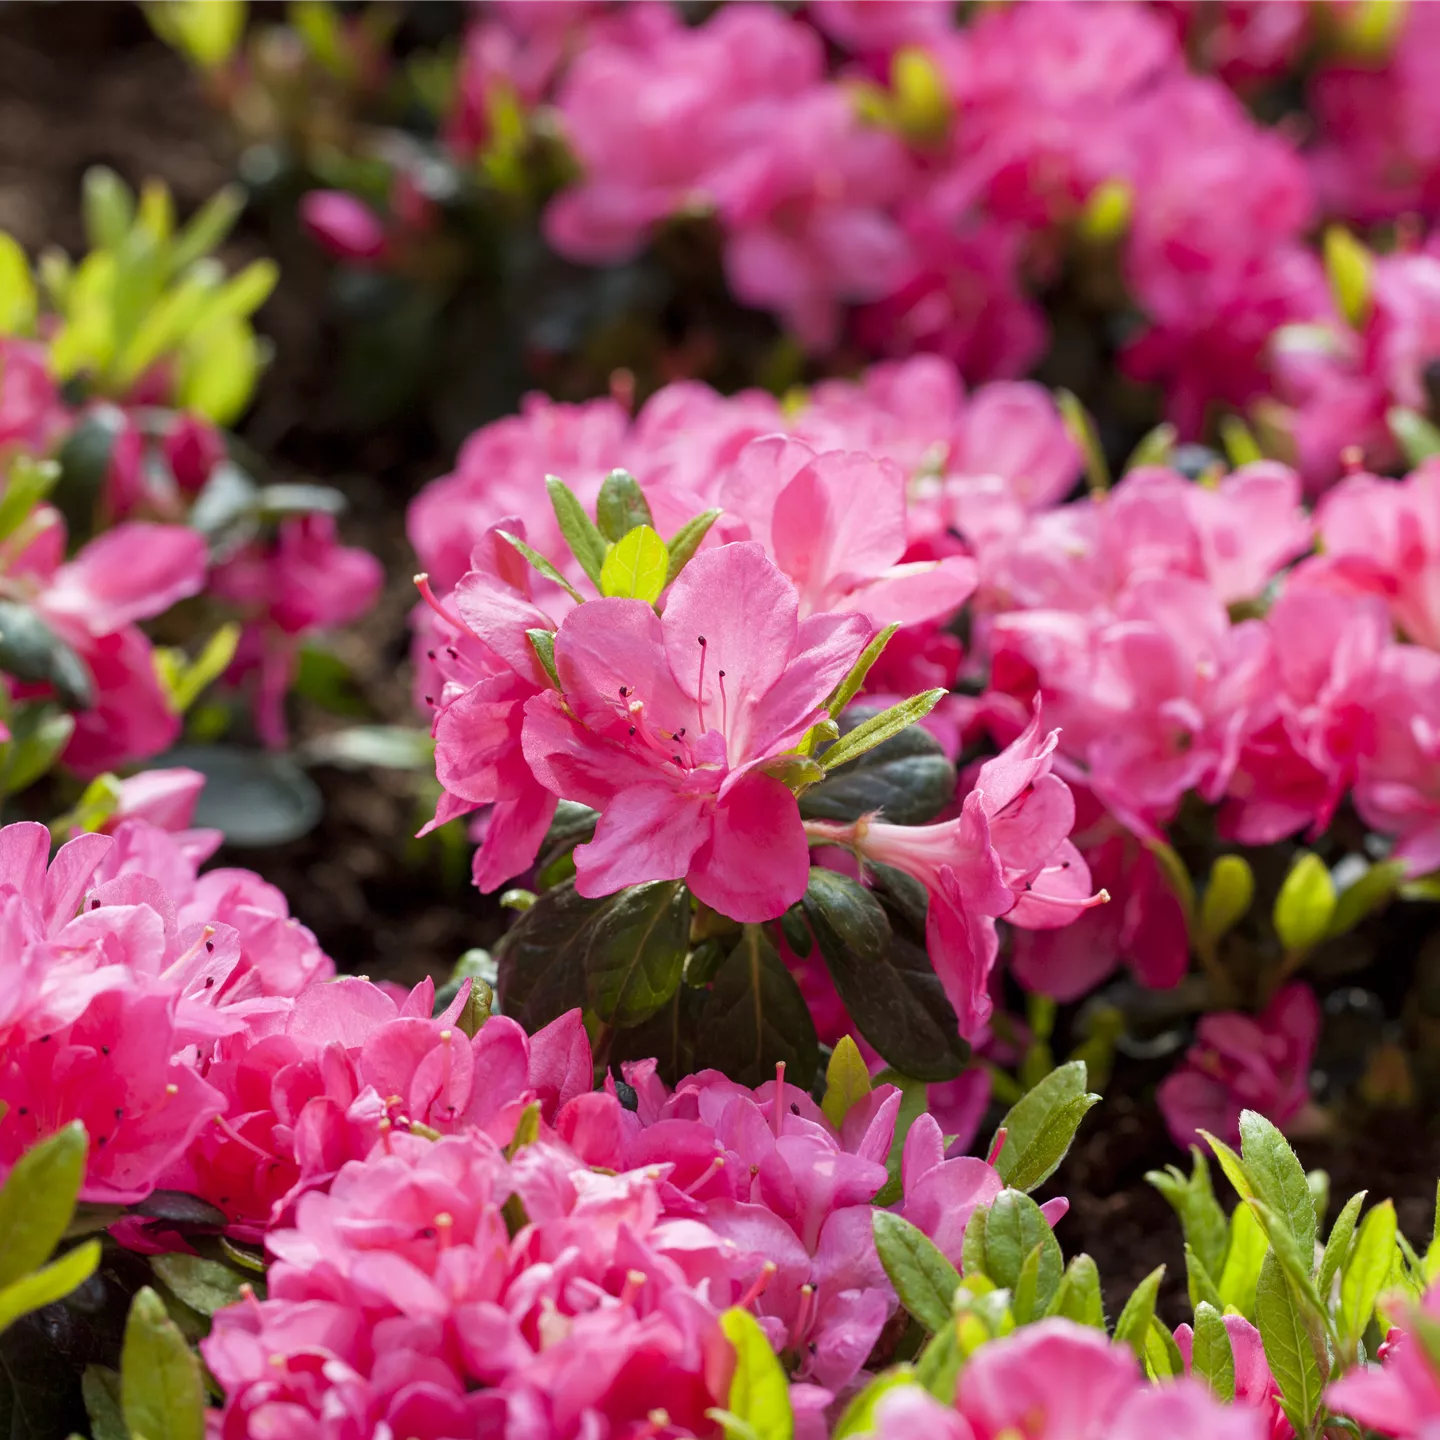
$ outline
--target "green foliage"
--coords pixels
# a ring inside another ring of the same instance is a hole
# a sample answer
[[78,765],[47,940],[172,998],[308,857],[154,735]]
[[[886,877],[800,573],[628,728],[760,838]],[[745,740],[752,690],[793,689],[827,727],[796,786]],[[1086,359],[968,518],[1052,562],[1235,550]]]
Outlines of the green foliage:
[[1006,1137],[994,1165],[1005,1183],[1023,1191],[1033,1191],[1058,1168],[1084,1116],[1101,1097],[1086,1092],[1087,1074],[1085,1062],[1076,1060],[1056,1068],[1030,1090],[1005,1114],[991,1143],[992,1150],[1002,1129]]
[[120,1390],[122,1415],[131,1436],[151,1440],[203,1440],[205,1401],[199,1362],[154,1290],[145,1286],[134,1296],[125,1330],[120,1369]]
[[723,1426],[727,1440],[791,1440],[794,1428],[787,1377],[758,1323],[748,1311],[737,1307],[726,1311],[720,1316],[720,1327],[735,1350],[735,1367],[725,1409],[708,1412]]
[[915,1226],[889,1211],[876,1208],[872,1216],[876,1248],[882,1265],[905,1309],[931,1333],[939,1332],[950,1320],[955,1293],[960,1283],[960,1276],[945,1255]]

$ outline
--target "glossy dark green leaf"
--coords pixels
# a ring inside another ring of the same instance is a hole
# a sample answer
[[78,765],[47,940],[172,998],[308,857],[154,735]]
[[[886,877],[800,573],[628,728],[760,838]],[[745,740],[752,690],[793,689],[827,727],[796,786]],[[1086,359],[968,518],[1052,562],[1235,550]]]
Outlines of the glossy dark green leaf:
[[567,1011],[586,1003],[584,950],[588,928],[606,901],[579,896],[569,880],[540,895],[532,906],[521,914],[497,946],[498,987],[504,1011],[532,1033]]
[[716,1068],[741,1084],[753,1086],[775,1078],[776,1064],[784,1061],[788,1081],[808,1091],[819,1069],[819,1047],[812,1016],[798,986],[760,926],[748,924],[715,978],[700,1017],[697,1045],[701,1068]]
[[225,559],[257,533],[259,526],[258,497],[260,488],[246,471],[229,460],[222,460],[212,470],[190,511],[189,524],[208,541],[212,557],[217,560]]
[[[804,818],[850,821],[880,809],[889,823],[918,824],[934,820],[955,795],[955,769],[937,742],[922,727],[912,726],[863,754],[803,793],[799,801]],[[844,717],[845,725],[853,728],[868,712],[849,711]]]
[[612,543],[618,542],[632,530],[640,526],[653,527],[654,521],[649,505],[638,483],[632,475],[620,468],[610,472],[602,483],[597,500],[596,513],[597,526],[602,536]]
[[241,1298],[242,1287],[248,1283],[247,1278],[229,1266],[194,1254],[172,1253],[155,1257],[153,1263],[155,1271],[168,1288],[189,1307],[203,1315],[210,1316]]
[[589,1006],[602,1021],[621,1027],[637,1025],[656,1013],[678,989],[688,946],[691,912],[689,893],[681,882],[658,881],[626,889],[610,899],[590,927],[584,958]]
[[61,476],[50,499],[64,517],[72,543],[88,537],[94,529],[115,445],[128,424],[123,411],[113,404],[102,403],[88,407],[68,435],[58,454]]
[[952,1079],[961,1073],[969,1057],[969,1047],[958,1035],[958,1023],[924,951],[895,935],[884,909],[869,891],[836,872],[814,866],[803,903],[810,926],[837,989],[865,1039],[892,1065],[907,1075],[930,1082]]
[[57,635],[29,606],[10,600],[0,600],[0,670],[18,680],[32,684],[49,683],[67,708],[84,710],[94,702],[94,682],[87,666],[71,646]]
[[877,1253],[903,1307],[931,1333],[936,1333],[951,1319],[953,1299],[961,1280],[953,1265],[925,1234],[912,1224],[890,1211],[877,1209],[871,1214]]
[[130,1207],[132,1213],[145,1218],[168,1221],[172,1226],[223,1229],[230,1223],[223,1211],[196,1196],[181,1191],[157,1189],[144,1199]]
[[311,832],[323,813],[323,799],[315,783],[289,756],[227,744],[180,746],[166,753],[164,764],[192,768],[206,776],[206,784],[196,804],[194,824],[220,830],[228,843],[239,848],[260,848],[287,843]]

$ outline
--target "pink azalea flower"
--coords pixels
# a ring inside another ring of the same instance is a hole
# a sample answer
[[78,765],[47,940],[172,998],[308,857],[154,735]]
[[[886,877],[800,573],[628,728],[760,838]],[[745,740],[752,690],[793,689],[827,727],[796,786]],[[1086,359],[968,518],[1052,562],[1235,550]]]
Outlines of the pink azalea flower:
[[1353,592],[1383,597],[1397,626],[1415,643],[1440,651],[1440,463],[1431,461],[1399,483],[1365,474],[1348,477],[1326,496],[1316,511],[1324,554],[1312,567],[1331,584]]
[[338,544],[334,518],[318,513],[282,523],[273,548],[250,547],[218,568],[212,577],[211,592],[238,607],[248,620],[241,651],[231,673],[236,679],[252,668],[257,671],[256,717],[261,736],[269,746],[283,747],[287,733],[283,705],[297,666],[300,638],[314,631],[352,622],[372,606],[385,579],[379,559],[363,549]]
[[[1400,1440],[1431,1440],[1440,1430],[1440,1380],[1424,1348],[1407,1330],[1392,1330],[1381,1350],[1382,1365],[1354,1368],[1327,1388],[1324,1401],[1333,1411],[1356,1421],[1363,1427]],[[1440,1310],[1440,1290],[1432,1285],[1421,1299],[1419,1309],[1430,1323]]]
[[16,447],[36,455],[45,455],[71,426],[71,417],[49,372],[45,347],[34,342],[8,336],[0,338],[0,447]]
[[861,453],[817,452],[800,440],[773,436],[753,441],[739,454],[721,498],[726,510],[746,520],[752,537],[760,541],[797,588],[802,613],[859,611],[876,618],[908,624],[950,616],[972,592],[977,577],[973,561],[963,557],[900,563],[907,547],[906,478],[896,464]]
[[[1225,1314],[1223,1322],[1230,1343],[1235,1371],[1235,1404],[1259,1411],[1264,1418],[1265,1426],[1263,1433],[1265,1440],[1293,1440],[1294,1431],[1281,1406],[1279,1388],[1265,1355],[1259,1331],[1240,1314]],[[1193,1330],[1189,1324],[1182,1324],[1175,1330],[1175,1340],[1189,1374],[1192,1366]]]
[[1309,1070],[1319,1038],[1322,1016],[1311,988],[1297,981],[1282,988],[1262,1013],[1254,1017],[1236,1013],[1214,1013],[1204,1016],[1197,1025],[1196,1040],[1180,1066],[1160,1085],[1156,1098],[1174,1139],[1182,1148],[1198,1142],[1197,1130],[1204,1129],[1230,1144],[1238,1144],[1240,1111],[1250,1109],[1260,1112],[1281,1128],[1295,1119],[1309,1102]]
[[339,190],[310,190],[302,196],[299,209],[301,223],[308,234],[333,258],[359,265],[372,265],[384,258],[388,245],[384,223],[372,209],[354,196]]
[[981,1030],[993,1009],[987,983],[999,947],[993,920],[1003,915],[1025,928],[1048,928],[1065,924],[1106,897],[1091,895],[1089,870],[1068,837],[1074,821],[1074,802],[1067,785],[1050,771],[1059,732],[1040,738],[1038,707],[1029,727],[1009,748],[982,766],[956,820],[921,826],[894,826],[868,817],[847,828],[814,821],[807,828],[817,838],[853,845],[862,858],[906,871],[924,884],[929,895],[926,928],[927,949],[958,1018],[960,1034],[970,1039]]
[[663,618],[641,600],[603,599],[574,608],[555,636],[555,658],[563,693],[548,691],[526,702],[524,756],[545,788],[602,812],[593,841],[575,850],[579,893],[598,896],[641,881],[684,878],[699,899],[734,919],[757,922],[775,917],[803,894],[809,871],[808,847],[794,795],[762,768],[792,747],[824,713],[825,700],[856,659],[873,630],[862,616],[813,615],[801,622],[795,589],[755,543],[722,546],[695,557],[670,589]]

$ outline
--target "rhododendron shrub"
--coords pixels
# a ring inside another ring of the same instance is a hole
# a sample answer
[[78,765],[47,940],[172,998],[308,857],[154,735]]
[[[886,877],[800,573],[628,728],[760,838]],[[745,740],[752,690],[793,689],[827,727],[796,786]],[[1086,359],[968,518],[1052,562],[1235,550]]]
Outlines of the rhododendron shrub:
[[[227,189],[177,229],[170,192],[154,184],[138,200],[114,173],[97,167],[84,180],[91,252],[76,265],[74,287],[60,284],[72,263],[54,251],[36,269],[9,236],[0,236],[6,268],[7,306],[0,336],[0,524],[5,592],[0,656],[9,744],[3,784],[7,795],[26,788],[56,761],[84,780],[155,757],[181,738],[185,712],[223,674],[236,685],[256,671],[257,730],[269,745],[285,744],[284,706],[302,637],[356,619],[379,592],[381,568],[369,554],[339,544],[332,516],[344,498],[320,486],[260,485],[233,459],[222,426],[237,419],[249,403],[264,351],[248,320],[276,283],[274,263],[260,259],[231,277],[210,254],[238,216],[242,197]],[[139,623],[163,618],[170,645],[157,650]],[[90,828],[106,819],[97,791],[84,806]]]

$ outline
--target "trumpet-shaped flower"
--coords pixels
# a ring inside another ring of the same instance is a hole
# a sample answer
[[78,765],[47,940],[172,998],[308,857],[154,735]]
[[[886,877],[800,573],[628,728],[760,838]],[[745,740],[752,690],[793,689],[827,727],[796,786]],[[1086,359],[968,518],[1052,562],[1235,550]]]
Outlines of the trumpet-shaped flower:
[[663,618],[643,601],[611,597],[578,606],[562,623],[553,647],[562,693],[547,691],[526,702],[524,754],[537,778],[555,795],[589,805],[601,813],[593,841],[575,849],[579,893],[602,896],[631,883],[683,877],[701,900],[734,919],[756,922],[774,918],[803,894],[809,869],[808,845],[793,793],[762,768],[792,748],[825,713],[825,700],[854,663],[873,631],[863,616],[823,614],[800,619],[796,589],[753,542],[706,551],[690,562],[669,591]]

